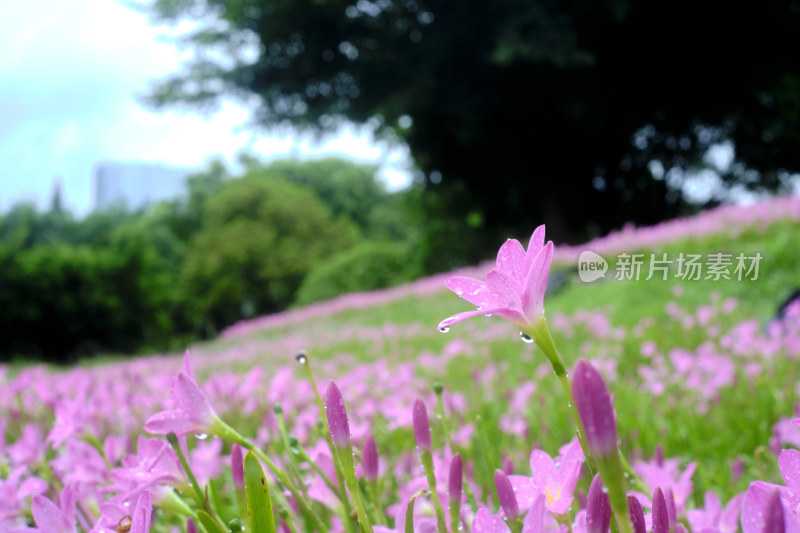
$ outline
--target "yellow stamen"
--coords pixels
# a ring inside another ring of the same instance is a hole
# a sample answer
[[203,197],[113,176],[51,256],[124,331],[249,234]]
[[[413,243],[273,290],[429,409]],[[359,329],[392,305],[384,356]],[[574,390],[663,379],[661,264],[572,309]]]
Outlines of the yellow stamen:
[[561,494],[562,488],[560,484],[558,484],[555,496],[554,498],[547,486],[545,489],[545,494],[548,504],[551,505],[557,500],[559,499]]

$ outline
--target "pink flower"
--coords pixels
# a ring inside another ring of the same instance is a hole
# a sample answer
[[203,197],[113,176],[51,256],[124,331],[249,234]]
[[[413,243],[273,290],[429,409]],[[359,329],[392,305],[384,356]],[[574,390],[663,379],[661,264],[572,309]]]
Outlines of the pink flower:
[[[165,440],[139,436],[136,454],[125,457],[120,466],[111,471],[110,476],[113,482],[107,491],[119,493],[114,498],[106,503],[109,509],[118,504],[131,503],[146,490],[158,501],[165,494],[169,487],[184,487],[187,482],[176,453]],[[114,517],[109,515],[113,522]]]
[[790,533],[800,533],[800,517],[797,512],[800,507],[800,451],[788,449],[782,452],[779,458],[779,467],[786,486],[780,486],[760,481],[756,481],[750,484],[745,494],[742,506],[742,514],[741,518],[743,533],[762,533],[766,527],[765,518],[768,514],[768,506],[770,498],[776,490],[784,507],[785,532]]
[[135,508],[131,525],[130,533],[149,533],[152,514],[152,507],[150,495],[148,492],[144,492],[140,497]]
[[533,450],[530,459],[531,477],[513,475],[509,477],[515,492],[521,510],[531,508],[539,494],[545,496],[545,503],[547,510],[554,514],[558,515],[566,513],[572,503],[576,486],[584,456],[577,438],[562,448],[558,468],[551,457],[546,452],[539,450]]
[[61,493],[59,505],[57,505],[47,498],[40,495],[33,498],[31,509],[37,528],[31,529],[17,530],[21,532],[26,531],[48,533],[74,533],[77,531],[76,506],[76,498],[72,485],[66,485]]
[[739,494],[733,497],[723,509],[719,499],[713,492],[709,491],[705,494],[704,509],[690,510],[686,513],[692,531],[703,531],[708,530],[723,533],[735,533],[738,528],[739,517],[742,500],[745,494]]
[[526,251],[516,239],[509,239],[503,244],[498,252],[496,266],[486,275],[486,282],[467,277],[458,276],[448,279],[444,284],[457,295],[478,307],[478,310],[459,313],[444,320],[439,324],[440,331],[446,331],[454,324],[481,314],[491,314],[507,320],[524,330],[530,330],[543,320],[543,303],[553,251],[553,242],[544,243],[545,226],[541,225],[533,233]]
[[[481,508],[476,514],[472,524],[471,531],[474,533],[511,533],[511,530],[506,523],[502,516],[492,514],[487,508]],[[522,533],[541,533],[544,531],[545,509],[544,496],[538,495],[533,502],[530,510],[524,518],[523,523]]]
[[213,433],[220,421],[210,404],[208,398],[196,381],[189,366],[189,352],[187,351],[184,357],[184,371],[178,373],[177,377],[173,380],[170,391],[171,398],[175,409],[159,412],[148,418],[145,425],[145,431],[155,434],[166,434],[173,432],[178,436],[190,433]]
[[678,516],[682,514],[688,499],[693,489],[691,478],[697,466],[696,462],[690,463],[685,470],[681,472],[678,459],[672,458],[661,461],[655,460],[649,462],[641,461],[635,462],[633,466],[634,472],[639,475],[652,491],[659,487],[663,490],[670,489],[674,498],[674,502]]

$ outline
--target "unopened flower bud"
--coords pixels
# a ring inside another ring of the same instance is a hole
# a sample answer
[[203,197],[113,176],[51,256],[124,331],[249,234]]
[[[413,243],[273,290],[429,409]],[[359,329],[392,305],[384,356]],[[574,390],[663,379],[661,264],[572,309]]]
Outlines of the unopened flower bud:
[[233,444],[231,451],[231,463],[233,484],[236,489],[245,489],[243,458],[241,447],[237,444]]
[[430,451],[432,446],[431,439],[429,420],[426,406],[422,400],[418,399],[414,402],[412,411],[413,429],[417,444],[422,451]]
[[628,496],[628,501],[629,511],[633,532],[634,533],[646,533],[647,531],[643,510],[641,504],[638,499],[632,496]]
[[609,529],[611,518],[611,509],[608,496],[604,491],[602,482],[598,473],[592,480],[587,497],[586,528],[587,533],[606,533]]
[[449,472],[448,489],[449,500],[453,505],[453,502],[460,502],[463,488],[463,464],[460,454],[456,453],[451,460]]
[[374,438],[369,435],[366,439],[363,450],[362,456],[364,471],[364,475],[366,479],[371,480],[377,479],[378,475],[378,456],[376,444]]
[[519,517],[520,513],[516,496],[512,485],[506,474],[501,470],[497,469],[494,474],[495,486],[501,506],[507,518],[513,520]]
[[342,395],[335,383],[331,381],[327,389],[326,396],[326,413],[331,436],[335,446],[342,448],[347,446],[350,440],[350,436],[349,423],[346,409]]
[[597,458],[617,452],[617,432],[615,416],[610,394],[600,372],[586,360],[581,359],[575,364],[572,385],[572,391],[581,422],[585,432],[585,437],[591,454]]
[[652,515],[653,533],[669,533],[669,519],[667,505],[662,490],[657,487],[653,495],[652,508]]

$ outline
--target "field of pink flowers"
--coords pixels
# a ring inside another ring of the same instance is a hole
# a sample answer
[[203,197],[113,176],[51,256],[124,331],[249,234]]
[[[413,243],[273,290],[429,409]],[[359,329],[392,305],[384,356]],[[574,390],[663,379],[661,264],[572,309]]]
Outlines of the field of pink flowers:
[[[0,367],[0,531],[84,532],[373,531],[579,532],[800,531],[800,429],[793,423],[800,382],[800,302],[777,308],[800,283],[796,265],[800,199],[783,198],[752,206],[727,207],[650,228],[630,228],[579,247],[544,245],[543,235],[502,245],[497,261],[378,292],[354,295],[234,325],[217,342],[195,346],[186,354],[159,355],[66,369]],[[613,280],[614,255],[625,251],[762,253],[764,257],[759,280]],[[582,284],[574,271],[579,252],[593,250],[609,259],[609,276],[592,284]]]

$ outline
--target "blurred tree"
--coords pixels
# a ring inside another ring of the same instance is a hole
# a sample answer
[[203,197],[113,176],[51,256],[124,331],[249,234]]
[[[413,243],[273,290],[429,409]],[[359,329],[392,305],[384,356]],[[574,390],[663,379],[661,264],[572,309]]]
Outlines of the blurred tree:
[[344,215],[358,224],[362,230],[366,230],[369,224],[370,214],[374,208],[388,200],[389,195],[382,183],[376,180],[376,168],[372,165],[359,164],[339,158],[327,158],[316,160],[301,161],[294,159],[282,159],[264,165],[250,158],[249,168],[253,170],[260,169],[265,176],[280,177],[294,184],[309,188],[329,207],[334,215]]
[[208,334],[239,319],[282,309],[291,303],[306,273],[318,262],[354,244],[359,234],[358,228],[346,217],[337,217],[310,191],[281,179],[263,174],[256,170],[242,178],[231,181],[207,202],[203,219],[203,228],[191,244],[186,256],[182,277],[186,293],[193,295],[193,315],[202,321],[195,326],[206,329]]
[[421,275],[420,265],[414,261],[414,255],[406,243],[388,243],[365,242],[352,248],[339,253],[324,262],[318,262],[305,278],[297,293],[296,304],[302,306],[318,301],[330,299],[345,293],[365,291],[385,288],[414,280]]
[[[489,2],[429,0],[156,0],[142,5],[157,23],[191,20],[193,29],[178,40],[198,52],[183,71],[157,83],[148,99],[157,108],[178,104],[211,109],[225,96],[260,97],[254,119],[265,126],[289,122],[300,127],[335,128],[342,117],[359,122],[372,121],[384,133],[397,135],[407,141],[429,187],[446,190],[445,203],[458,220],[481,220],[488,228],[526,227],[547,219],[551,234],[568,235],[592,225],[599,232],[627,221],[651,222],[677,212],[682,202],[682,171],[700,166],[709,146],[729,139],[735,145],[737,162],[721,173],[725,183],[773,190],[785,184],[786,173],[800,171],[800,63],[796,59],[796,37],[800,24],[800,8],[795,0],[768,0],[757,5],[741,1],[583,0],[565,3],[546,0],[494,0]],[[650,171],[655,160],[663,171]]]

